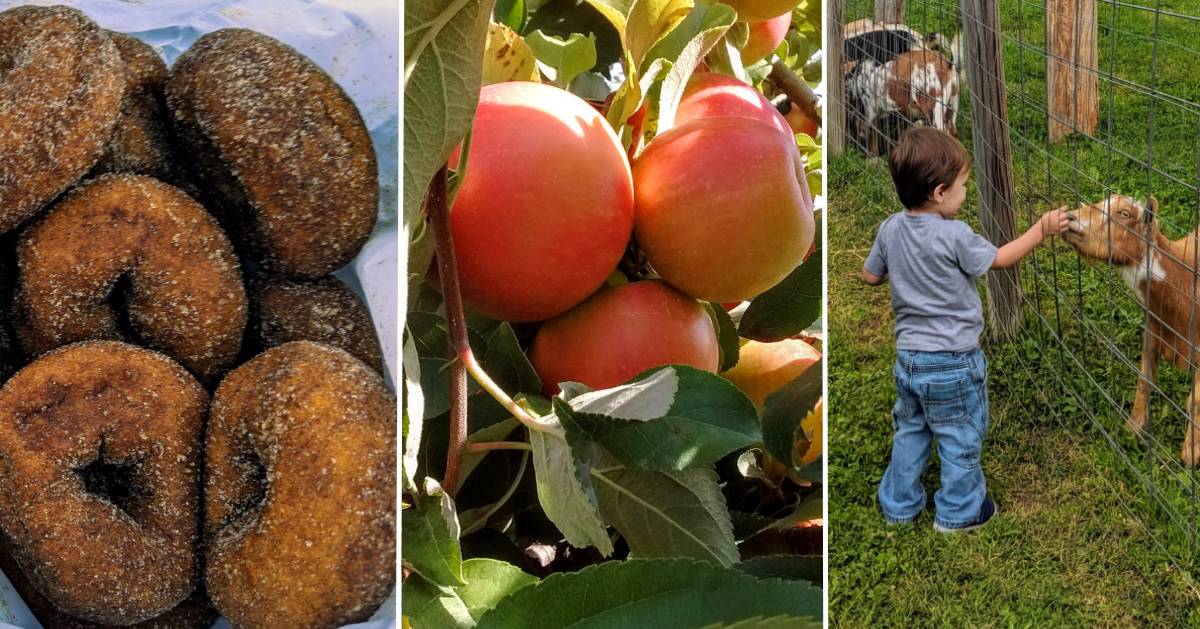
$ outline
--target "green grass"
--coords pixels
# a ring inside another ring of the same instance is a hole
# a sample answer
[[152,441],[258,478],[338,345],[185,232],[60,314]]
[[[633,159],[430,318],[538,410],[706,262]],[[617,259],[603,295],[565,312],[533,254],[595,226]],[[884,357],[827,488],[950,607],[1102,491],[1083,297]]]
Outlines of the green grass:
[[[1159,369],[1163,395],[1152,400],[1153,440],[1138,441],[1122,426],[1133,396],[1140,343],[1143,314],[1122,281],[1104,266],[1088,266],[1060,242],[1042,247],[1020,267],[1027,314],[1023,338],[1010,343],[986,343],[993,420],[982,458],[990,489],[1001,510],[997,520],[976,534],[946,537],[932,531],[932,504],[913,527],[888,528],[879,514],[874,494],[890,455],[891,364],[894,358],[888,288],[871,288],[855,279],[880,221],[898,207],[883,165],[852,154],[832,161],[829,174],[830,538],[830,617],[835,626],[919,625],[946,626],[1200,626],[1200,611],[1191,575],[1198,573],[1195,532],[1200,523],[1200,472],[1184,471],[1177,461],[1186,418],[1166,402],[1185,405],[1190,377],[1166,364]],[[1200,113],[1167,101],[1156,102],[1153,128],[1145,94],[1100,82],[1100,125],[1093,136],[1047,145],[1044,118],[1045,89],[1041,2],[1003,0],[1002,5],[1019,226],[1023,228],[1048,208],[1103,198],[1108,190],[1137,195],[1152,193],[1159,199],[1162,230],[1177,238],[1195,225],[1200,207],[1196,192],[1175,180],[1196,183]],[[1101,1],[1101,69],[1127,81],[1150,85],[1187,101],[1200,102],[1196,25],[1177,18],[1159,18],[1155,75],[1149,71],[1154,15],[1126,7],[1113,11]],[[954,10],[935,0],[908,2],[909,24],[953,33]],[[1163,8],[1200,16],[1200,2],[1162,2]],[[938,484],[936,456],[924,481],[931,497]],[[960,137],[971,147],[970,113],[960,116]],[[865,15],[860,0],[847,9],[847,20]],[[977,225],[973,189],[964,216]],[[1109,49],[1112,26],[1120,30],[1115,54]]]

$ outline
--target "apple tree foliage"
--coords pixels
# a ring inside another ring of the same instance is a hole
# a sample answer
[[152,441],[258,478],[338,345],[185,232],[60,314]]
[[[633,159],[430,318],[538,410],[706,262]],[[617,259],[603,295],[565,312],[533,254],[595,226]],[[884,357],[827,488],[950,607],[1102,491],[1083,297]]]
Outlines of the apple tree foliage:
[[[532,430],[473,380],[466,389],[469,443],[497,445],[495,449],[465,451],[457,487],[442,487],[449,444],[447,422],[453,396],[447,374],[455,358],[438,279],[427,274],[435,249],[423,204],[430,181],[465,138],[469,163],[469,129],[482,84],[514,80],[542,81],[568,90],[600,108],[632,157],[661,129],[670,127],[689,77],[702,66],[739,77],[779,101],[783,94],[771,77],[779,64],[810,87],[820,84],[820,1],[802,0],[793,12],[792,28],[774,54],[747,67],[739,59],[748,31],[729,5],[686,0],[414,0],[405,3],[403,213],[408,248],[403,397],[402,605],[405,624],[414,627],[554,627],[591,622],[614,626],[695,627],[820,626],[822,613],[819,527],[803,526],[822,516],[821,459],[803,466],[793,453],[809,437],[800,426],[822,395],[820,363],[769,398],[762,411],[722,376],[678,365],[653,369],[616,388],[599,390],[564,382],[560,394],[548,400],[526,354],[536,324],[515,324],[467,316],[469,347],[492,381],[547,430]],[[779,285],[729,313],[719,304],[708,304],[722,349],[721,370],[735,365],[740,339],[775,340],[808,333],[822,314],[820,249]],[[821,139],[797,132],[812,192],[821,194]],[[620,268],[635,276],[645,267],[633,245]]]

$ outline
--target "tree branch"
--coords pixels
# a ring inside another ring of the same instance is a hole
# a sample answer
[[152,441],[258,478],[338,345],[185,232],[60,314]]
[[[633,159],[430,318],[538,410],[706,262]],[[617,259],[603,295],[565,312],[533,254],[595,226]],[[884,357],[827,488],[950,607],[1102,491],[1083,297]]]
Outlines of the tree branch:
[[447,314],[449,352],[456,358],[450,362],[450,399],[449,444],[444,478],[442,484],[444,490],[451,498],[456,494],[461,463],[468,437],[467,410],[467,371],[461,356],[465,350],[469,355],[470,349],[463,305],[460,291],[456,260],[450,226],[447,192],[447,171],[444,166],[437,173],[429,187],[427,211],[434,235],[440,281]]
[[821,125],[821,116],[816,108],[817,98],[815,94],[805,81],[780,60],[772,62],[772,69],[768,77],[780,92],[786,94],[790,101],[795,105],[810,119]]

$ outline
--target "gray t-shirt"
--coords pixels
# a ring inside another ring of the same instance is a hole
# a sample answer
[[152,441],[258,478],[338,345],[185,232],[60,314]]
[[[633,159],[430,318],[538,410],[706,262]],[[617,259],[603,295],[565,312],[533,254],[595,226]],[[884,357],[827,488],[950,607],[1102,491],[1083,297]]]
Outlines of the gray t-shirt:
[[996,256],[997,248],[962,221],[945,219],[935,214],[899,212],[887,218],[880,226],[865,265],[866,270],[877,276],[888,275],[891,286],[892,305],[895,312],[896,349],[924,351],[966,351],[977,347],[983,324],[981,303],[975,280],[989,270]]

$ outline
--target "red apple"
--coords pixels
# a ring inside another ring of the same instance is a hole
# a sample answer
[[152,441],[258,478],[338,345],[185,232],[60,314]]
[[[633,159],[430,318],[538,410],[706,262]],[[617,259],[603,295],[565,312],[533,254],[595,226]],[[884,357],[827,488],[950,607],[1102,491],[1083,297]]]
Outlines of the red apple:
[[718,302],[748,300],[778,283],[800,264],[815,235],[812,202],[806,183],[802,159],[791,135],[747,117],[700,118],[673,128],[655,137],[634,163],[635,199],[635,236],[651,265],[666,282],[695,298]]
[[484,86],[474,118],[466,174],[450,213],[463,297],[469,307],[492,318],[509,321],[534,321],[549,318],[572,308],[601,286],[616,267],[626,247],[632,229],[633,193],[629,163],[620,143],[605,119],[583,100],[559,88],[531,82],[510,82]]
[[762,408],[768,395],[782,388],[801,375],[821,358],[821,353],[802,340],[785,339],[781,341],[769,343],[749,341],[741,346],[737,366],[721,374],[732,382],[748,396],[757,408]]
[[772,126],[792,137],[793,133],[786,120],[770,102],[754,87],[728,75],[716,73],[697,73],[692,76],[685,90],[676,114],[675,125],[681,125],[697,119],[719,117],[742,117],[754,119]]
[[703,305],[659,281],[641,281],[603,289],[575,308],[542,324],[532,344],[531,361],[542,381],[545,393],[552,396],[559,391],[558,383],[565,381],[580,382],[592,388],[608,388],[624,383],[643,371],[667,364],[683,364],[715,372],[719,365],[719,349],[716,332]]
[[800,110],[800,108],[793,105],[785,116],[785,119],[795,134],[804,133],[812,137],[816,137],[819,128],[815,120],[811,119]]
[[776,50],[784,39],[791,25],[792,11],[788,10],[787,12],[774,18],[749,23],[749,35],[747,43],[741,50],[741,57],[744,65],[749,65],[768,56]]
[[723,0],[723,3],[730,5],[737,11],[738,20],[752,22],[770,19],[785,12],[789,12],[798,5],[798,0]]

